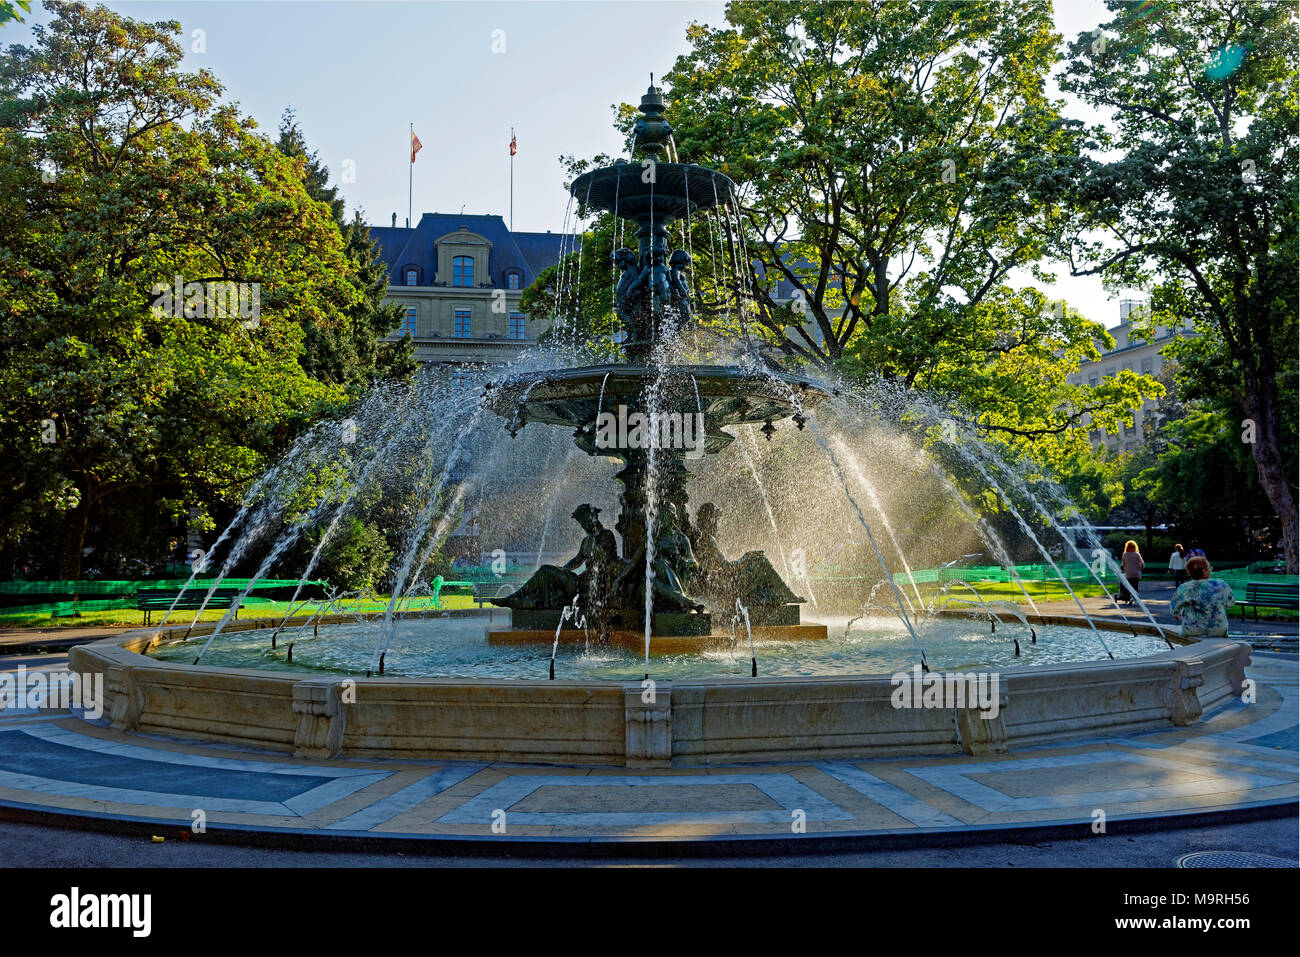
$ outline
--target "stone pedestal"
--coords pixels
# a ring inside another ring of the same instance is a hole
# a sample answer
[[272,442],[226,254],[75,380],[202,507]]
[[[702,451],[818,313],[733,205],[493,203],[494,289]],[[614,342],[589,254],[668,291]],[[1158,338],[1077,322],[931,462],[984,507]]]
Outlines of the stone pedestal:
[[[706,636],[712,633],[712,617],[706,613],[655,613],[652,617],[652,634],[667,636]],[[511,615],[511,626],[515,629],[529,631],[550,631],[553,637],[555,628],[559,627],[562,611],[553,609],[513,609]],[[620,609],[609,611],[609,628],[616,630],[644,630],[644,610],[630,609]],[[565,623],[566,631],[575,630],[572,616]]]

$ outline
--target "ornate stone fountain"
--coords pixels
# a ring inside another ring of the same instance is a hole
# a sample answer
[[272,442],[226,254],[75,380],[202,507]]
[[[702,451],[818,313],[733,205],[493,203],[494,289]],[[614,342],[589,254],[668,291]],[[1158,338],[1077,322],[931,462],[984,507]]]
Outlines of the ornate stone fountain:
[[[612,260],[622,272],[615,291],[616,311],[627,334],[621,343],[627,362],[523,375],[488,386],[490,407],[505,419],[512,436],[531,422],[572,428],[575,444],[590,455],[604,455],[622,462],[620,509],[614,528],[622,538],[622,551],[590,505],[574,513],[586,533],[578,555],[563,567],[543,566],[517,592],[494,602],[513,609],[513,636],[549,636],[559,627],[565,609],[574,606],[604,638],[618,630],[642,630],[647,617],[646,588],[651,589],[651,631],[654,637],[708,636],[714,633],[713,613],[735,614],[738,602],[746,608],[752,626],[787,629],[792,637],[825,637],[824,626],[800,626],[800,598],[781,579],[761,551],[750,552],[738,561],[728,561],[714,539],[718,509],[707,502],[693,520],[689,506],[687,461],[720,451],[734,439],[724,427],[759,424],[770,441],[780,420],[789,418],[802,430],[807,412],[827,397],[819,383],[799,376],[732,366],[674,364],[667,359],[670,344],[692,321],[691,257],[686,249],[669,250],[669,227],[692,213],[732,202],[736,185],[722,173],[699,165],[662,162],[673,129],[662,116],[666,103],[653,84],[642,99],[632,153],[643,155],[640,163],[623,160],[577,177],[569,191],[585,205],[637,223],[638,250],[616,249]],[[640,439],[609,441],[610,424],[638,420],[651,423]],[[512,634],[497,632],[492,640],[509,641]],[[692,442],[677,441],[689,431]]]

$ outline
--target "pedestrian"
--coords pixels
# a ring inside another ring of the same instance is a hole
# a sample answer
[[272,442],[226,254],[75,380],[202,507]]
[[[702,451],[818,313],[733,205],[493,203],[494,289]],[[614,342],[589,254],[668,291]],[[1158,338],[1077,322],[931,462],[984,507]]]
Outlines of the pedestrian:
[[1199,557],[1208,559],[1204,549],[1199,546],[1200,545],[1195,543],[1191,546],[1190,546],[1184,554],[1184,558],[1185,562],[1194,557]]
[[1227,608],[1236,603],[1230,586],[1225,581],[1209,578],[1213,568],[1204,556],[1191,556],[1186,561],[1186,570],[1191,579],[1178,588],[1171,603],[1171,611],[1181,624],[1183,637],[1226,637],[1228,633]]
[[1141,556],[1136,541],[1130,540],[1125,543],[1122,559],[1122,569],[1129,588],[1124,600],[1131,604],[1135,603],[1139,588],[1141,576],[1145,563]]
[[1183,545],[1177,543],[1170,557],[1168,567],[1172,574],[1175,587],[1181,586],[1186,579],[1186,570],[1185,557],[1186,553]]

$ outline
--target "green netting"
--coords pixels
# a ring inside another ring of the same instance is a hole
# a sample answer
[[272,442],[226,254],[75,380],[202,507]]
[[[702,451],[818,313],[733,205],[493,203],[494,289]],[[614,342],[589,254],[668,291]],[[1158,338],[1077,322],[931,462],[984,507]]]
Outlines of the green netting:
[[[60,580],[31,581],[17,580],[0,582],[0,595],[74,595],[78,596],[91,595],[130,596],[143,589],[178,590],[184,588],[190,581],[186,578],[152,580],[116,580],[94,581]],[[257,582],[255,589],[286,587],[296,587],[299,580],[263,579]],[[222,580],[221,587],[242,589],[248,586],[250,578],[227,578]],[[191,589],[209,589],[216,579],[197,579],[190,585]],[[325,582],[316,581],[305,583],[311,585],[325,585]]]
[[110,599],[108,600],[73,601],[17,606],[0,609],[0,620],[9,619],[44,617],[71,617],[77,613],[135,608],[134,599]]
[[1093,580],[1093,576],[1087,564],[1080,562],[1058,562],[1059,573],[1049,564],[1034,564],[1018,565],[1011,568],[996,565],[934,568],[913,570],[910,577],[906,571],[893,573],[894,583],[901,585],[914,581],[918,584],[946,584],[954,581],[1010,583],[1018,578],[1024,581],[1047,582],[1061,580],[1062,575],[1069,582],[1085,582]]

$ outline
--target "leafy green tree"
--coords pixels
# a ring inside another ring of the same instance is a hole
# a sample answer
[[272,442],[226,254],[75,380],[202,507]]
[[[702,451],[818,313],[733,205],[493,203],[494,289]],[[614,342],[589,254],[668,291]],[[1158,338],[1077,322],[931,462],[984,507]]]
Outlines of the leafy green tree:
[[1288,568],[1298,570],[1295,449],[1297,353],[1297,8],[1292,4],[1252,2],[1134,4],[1107,0],[1114,18],[1072,42],[1063,83],[1101,117],[1090,133],[1095,151],[1080,166],[1071,225],[1073,273],[1100,274],[1114,285],[1153,285],[1154,325],[1192,320],[1201,337],[1172,345],[1187,399],[1229,400],[1242,414],[1239,433],[1249,447],[1257,480],[1277,516]]
[[[1078,135],[1044,91],[1045,78],[1058,58],[1049,2],[1013,3],[732,3],[723,28],[689,27],[690,50],[665,78],[671,85],[672,118],[682,158],[714,166],[745,185],[741,205],[751,266],[742,280],[752,304],[744,331],[791,361],[830,367],[950,394],[972,409],[980,426],[1024,443],[1047,435],[1077,445],[1073,432],[1088,414],[1098,421],[1123,418],[1160,389],[1147,377],[1123,376],[1094,387],[1073,387],[1065,377],[1106,338],[1103,327],[1029,289],[1012,288],[1013,273],[1027,271],[1046,280],[1041,264],[1061,223],[1064,183],[1076,157]],[[795,299],[787,303],[773,294],[777,278],[794,285]]]
[[31,11],[31,0],[0,0],[0,26],[11,21],[22,23],[25,19],[18,13],[19,8],[26,13]]
[[410,377],[415,369],[413,342],[407,336],[397,342],[387,338],[402,322],[402,305],[387,301],[388,272],[376,245],[372,242],[359,210],[350,222],[344,219],[344,201],[336,187],[329,186],[330,174],[315,151],[309,149],[293,109],[288,107],[282,116],[276,149],[299,164],[306,194],[326,206],[343,239],[348,267],[345,278],[356,290],[353,305],[327,317],[327,322],[308,324],[302,364],[312,377],[344,386],[357,397],[377,378]]
[[[0,436],[8,453],[0,465],[0,541],[14,554],[55,554],[59,577],[79,578],[88,533],[96,534],[95,518],[152,498],[156,508],[136,522],[158,524],[188,505],[232,502],[277,451],[311,420],[340,411],[348,396],[339,385],[313,378],[302,369],[305,329],[328,326],[362,302],[349,276],[348,250],[328,209],[307,193],[299,170],[231,106],[217,104],[222,88],[210,72],[182,73],[178,23],[138,23],[99,7],[61,3],[51,24],[34,28],[35,46],[9,46],[0,56]],[[184,283],[243,283],[242,310],[185,289]]]

